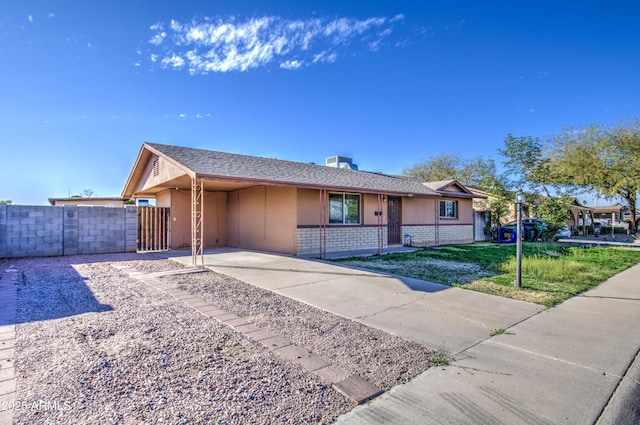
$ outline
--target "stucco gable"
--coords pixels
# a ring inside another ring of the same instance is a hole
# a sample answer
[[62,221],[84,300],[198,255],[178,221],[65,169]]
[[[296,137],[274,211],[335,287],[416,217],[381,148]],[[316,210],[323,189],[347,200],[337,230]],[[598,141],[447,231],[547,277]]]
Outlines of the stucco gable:
[[423,184],[433,190],[442,195],[454,196],[471,197],[482,197],[475,194],[461,183],[453,178],[452,180],[439,181],[431,182],[424,182]]

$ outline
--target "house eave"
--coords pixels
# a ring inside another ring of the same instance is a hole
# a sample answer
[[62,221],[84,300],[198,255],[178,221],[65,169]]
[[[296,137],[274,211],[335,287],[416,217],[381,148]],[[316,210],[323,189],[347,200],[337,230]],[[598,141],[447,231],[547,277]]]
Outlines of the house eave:
[[150,158],[152,154],[162,158],[176,167],[185,172],[185,174],[191,177],[195,177],[195,173],[184,165],[176,161],[149,145],[148,143],[144,142],[141,147],[128,178],[123,189],[121,196],[123,198],[135,198],[140,196],[134,191],[135,184],[140,179],[144,170],[144,166]]

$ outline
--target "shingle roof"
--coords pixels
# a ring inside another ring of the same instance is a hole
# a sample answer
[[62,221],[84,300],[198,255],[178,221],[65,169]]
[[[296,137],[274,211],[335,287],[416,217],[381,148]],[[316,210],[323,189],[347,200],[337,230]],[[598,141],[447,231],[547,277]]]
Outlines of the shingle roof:
[[428,182],[423,183],[434,190],[439,190],[457,181],[453,179],[449,179],[451,180],[434,181]]
[[214,178],[237,179],[260,182],[280,183],[288,185],[294,185],[319,188],[361,191],[365,192],[425,195],[437,195],[437,192],[423,184],[418,180],[412,178],[375,173],[357,170],[337,168],[320,165],[214,151],[153,143],[146,143],[146,145],[178,163],[190,170],[201,178]]

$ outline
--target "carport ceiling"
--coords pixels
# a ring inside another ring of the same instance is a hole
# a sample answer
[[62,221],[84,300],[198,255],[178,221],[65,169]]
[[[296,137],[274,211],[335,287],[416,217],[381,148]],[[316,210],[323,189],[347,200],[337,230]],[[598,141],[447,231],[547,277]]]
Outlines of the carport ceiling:
[[[136,197],[140,198],[149,197],[153,197],[159,193],[169,189],[175,189],[189,191],[191,190],[191,178],[186,175],[167,181],[142,191],[136,193]],[[219,180],[213,180],[199,179],[198,182],[203,181],[205,191],[212,192],[227,192],[256,186],[260,183],[252,182],[243,182]]]

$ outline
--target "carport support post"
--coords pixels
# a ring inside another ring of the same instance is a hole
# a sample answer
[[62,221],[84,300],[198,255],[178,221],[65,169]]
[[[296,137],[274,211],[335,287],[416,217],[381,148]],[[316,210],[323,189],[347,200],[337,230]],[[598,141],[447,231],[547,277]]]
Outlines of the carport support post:
[[191,208],[192,216],[192,229],[191,233],[192,239],[192,262],[193,266],[197,266],[199,256],[201,257],[202,267],[204,269],[204,236],[203,225],[204,203],[203,199],[204,193],[204,182],[198,183],[196,178],[191,178],[191,192],[192,204]]
[[518,192],[515,198],[515,202],[517,205],[517,227],[516,231],[517,249],[517,255],[516,274],[515,287],[520,288],[521,286],[521,275],[522,253],[522,229],[522,205],[525,200],[524,194],[522,192]]

